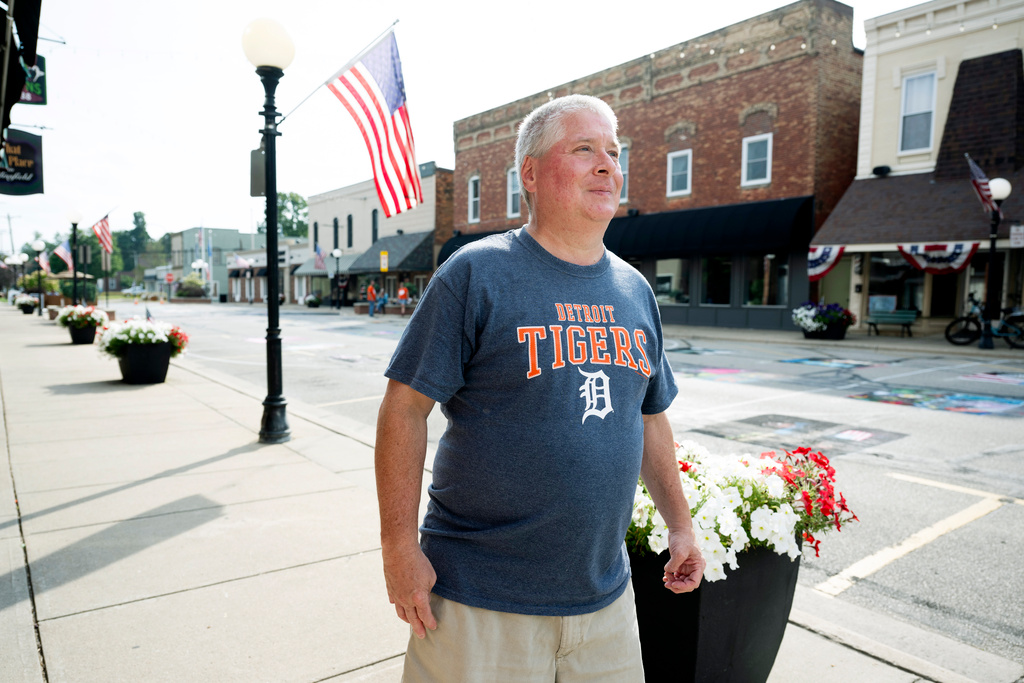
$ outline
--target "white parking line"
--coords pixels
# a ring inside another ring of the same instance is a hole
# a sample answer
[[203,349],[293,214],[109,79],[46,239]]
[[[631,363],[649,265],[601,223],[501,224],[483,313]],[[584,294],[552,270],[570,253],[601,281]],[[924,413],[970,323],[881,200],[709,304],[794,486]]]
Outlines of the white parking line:
[[848,567],[838,574],[815,586],[815,590],[833,597],[853,586],[855,582],[872,574],[896,560],[952,531],[964,526],[998,509],[1006,502],[1011,502],[1024,505],[1024,500],[1000,496],[999,494],[936,481],[899,473],[887,473],[892,478],[981,497],[981,501],[914,534],[898,544],[884,548]]

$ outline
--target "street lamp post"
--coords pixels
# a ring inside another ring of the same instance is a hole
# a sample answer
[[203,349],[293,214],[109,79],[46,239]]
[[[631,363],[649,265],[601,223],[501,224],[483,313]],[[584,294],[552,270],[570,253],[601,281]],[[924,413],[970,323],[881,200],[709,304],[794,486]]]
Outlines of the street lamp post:
[[81,214],[76,210],[72,210],[68,212],[67,217],[72,226],[71,235],[72,269],[72,295],[73,305],[78,305],[78,295],[77,260],[78,256],[77,249],[77,226],[81,221]]
[[[1000,302],[997,293],[999,289],[998,284],[1002,278],[1002,270],[997,261],[996,245],[998,230],[1001,220],[1001,210],[997,208],[991,212],[989,256],[987,265],[986,284],[986,300],[982,336],[979,342],[979,349],[993,349],[992,320],[1000,315]],[[988,182],[990,191],[997,207],[1001,207],[1002,203],[1011,194],[1011,183],[1003,178],[994,178]]]
[[21,266],[23,283],[25,291],[27,292],[27,263],[30,257],[27,253],[22,252],[17,255],[18,262]]
[[340,310],[342,306],[342,296],[340,286],[340,257],[342,254],[341,248],[335,248],[331,254],[336,259],[336,266],[334,276],[334,291],[337,297],[337,308]]
[[283,389],[278,289],[278,238],[276,172],[277,111],[275,105],[275,91],[284,69],[289,66],[294,56],[294,44],[281,26],[270,19],[257,19],[250,23],[243,32],[243,48],[247,58],[254,65],[265,89],[263,140],[265,155],[265,183],[267,243],[267,307],[268,311],[267,354],[268,395],[263,403],[264,409],[259,437],[260,443],[282,443],[290,440]]
[[38,315],[42,318],[44,302],[42,277],[44,270],[41,258],[41,254],[45,250],[46,244],[42,239],[37,239],[32,242],[31,247],[37,254],[37,258],[39,265],[39,270],[37,276],[37,288],[39,296],[39,306]]

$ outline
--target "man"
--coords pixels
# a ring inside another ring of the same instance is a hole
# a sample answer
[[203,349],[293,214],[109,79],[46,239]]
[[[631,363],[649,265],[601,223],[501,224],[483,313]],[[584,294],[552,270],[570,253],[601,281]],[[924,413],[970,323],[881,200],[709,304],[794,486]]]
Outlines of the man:
[[406,285],[406,282],[402,281],[397,291],[397,297],[401,307],[400,315],[404,317],[406,310],[406,305],[409,300],[409,291]]
[[369,304],[369,316],[374,317],[377,300],[377,295],[375,285],[376,280],[371,280],[366,289],[366,297]]
[[[523,228],[480,240],[457,251],[437,272],[426,289],[386,373],[390,380],[380,409],[376,445],[377,486],[381,513],[383,563],[389,598],[412,631],[405,667],[406,681],[643,681],[643,674],[624,538],[640,473],[668,525],[671,558],[665,568],[664,585],[676,593],[696,588],[704,569],[676,466],[671,428],[664,413],[678,391],[663,352],[659,313],[651,288],[635,269],[605,250],[601,239],[618,206],[622,182],[615,115],[603,101],[583,95],[551,100],[528,116],[520,127],[515,156],[530,222]],[[449,422],[438,446],[421,542],[417,541],[417,516],[426,443],[426,419],[436,400]]]

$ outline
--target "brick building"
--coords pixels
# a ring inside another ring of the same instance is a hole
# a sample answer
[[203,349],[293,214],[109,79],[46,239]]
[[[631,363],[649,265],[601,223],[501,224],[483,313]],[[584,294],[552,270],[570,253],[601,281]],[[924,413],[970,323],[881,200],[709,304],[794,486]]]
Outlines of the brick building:
[[519,227],[528,218],[520,209],[517,170],[513,168],[516,127],[525,115],[548,99],[573,93],[591,94],[607,101],[618,114],[625,182],[620,208],[605,237],[606,247],[637,266],[656,290],[665,323],[771,328],[790,328],[790,309],[808,298],[806,270],[808,242],[852,181],[855,171],[862,56],[852,45],[852,8],[831,0],[805,0],[455,122],[454,236],[441,251],[442,260],[458,246],[483,234]]

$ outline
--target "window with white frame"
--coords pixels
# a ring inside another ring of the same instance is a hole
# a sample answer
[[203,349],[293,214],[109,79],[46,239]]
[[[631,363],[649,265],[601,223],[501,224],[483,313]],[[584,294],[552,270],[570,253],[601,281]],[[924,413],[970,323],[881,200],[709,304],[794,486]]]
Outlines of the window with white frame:
[[692,149],[669,153],[667,157],[667,186],[666,195],[670,197],[688,195],[691,191],[691,175]]
[[903,82],[903,89],[899,144],[900,153],[919,152],[929,151],[932,145],[935,99],[935,72],[904,77]]
[[472,176],[468,182],[468,223],[475,223],[480,221],[480,176]]
[[620,197],[620,203],[624,203],[628,201],[629,158],[629,146],[623,146],[620,151],[619,158],[620,167],[623,178],[623,182]]
[[772,152],[772,145],[773,135],[770,133],[742,138],[742,171],[741,186],[769,184],[771,180]]
[[520,205],[521,193],[518,173],[516,169],[510,169],[507,174],[507,215],[509,218],[521,216]]

